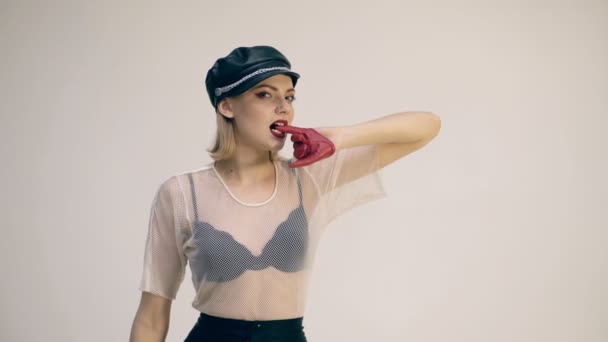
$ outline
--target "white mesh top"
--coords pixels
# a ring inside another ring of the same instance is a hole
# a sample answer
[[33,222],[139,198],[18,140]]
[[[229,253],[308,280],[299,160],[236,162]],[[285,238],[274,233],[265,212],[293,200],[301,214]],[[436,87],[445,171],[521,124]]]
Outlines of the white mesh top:
[[288,164],[294,160],[280,157],[275,161],[275,184],[272,196],[260,203],[246,203],[236,197],[211,163],[199,169],[171,176],[159,186],[151,206],[140,289],[173,300],[184,277],[186,264],[190,265],[196,295],[191,305],[200,312],[220,317],[251,320],[265,320],[303,317],[309,278],[319,240],[326,226],[336,217],[357,206],[386,196],[378,168],[378,153],[375,145],[365,145],[336,151],[332,156],[303,167],[291,169]]

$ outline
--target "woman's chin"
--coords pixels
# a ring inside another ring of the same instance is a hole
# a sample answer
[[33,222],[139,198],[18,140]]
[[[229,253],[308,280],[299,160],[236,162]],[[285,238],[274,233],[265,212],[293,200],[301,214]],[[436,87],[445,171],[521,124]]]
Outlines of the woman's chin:
[[280,151],[284,146],[285,144],[283,140],[283,142],[279,141],[278,141],[273,144],[271,144],[270,149],[271,151],[276,152]]
[[271,133],[270,135],[270,139],[273,141],[273,145],[275,146],[279,146],[280,144],[281,148],[285,143],[286,139],[285,140],[285,136],[281,137],[275,135]]
[[283,149],[284,145],[284,144],[280,143],[282,144],[276,144],[273,146],[271,146],[267,149],[272,153],[278,153]]

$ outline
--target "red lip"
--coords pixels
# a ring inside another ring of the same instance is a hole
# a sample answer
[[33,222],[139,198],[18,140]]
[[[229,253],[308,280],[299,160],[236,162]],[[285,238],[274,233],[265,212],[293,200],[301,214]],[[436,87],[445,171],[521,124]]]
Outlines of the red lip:
[[274,129],[277,123],[281,123],[285,125],[289,125],[288,124],[287,120],[284,120],[280,119],[282,120],[277,120],[272,123],[269,127],[269,128],[271,132],[274,136],[279,138],[283,138],[286,136],[285,133],[273,131],[273,127]]
[[285,125],[288,125],[288,121],[287,120],[279,119],[281,120],[277,120],[272,123],[270,127],[272,127],[277,123],[281,123]]

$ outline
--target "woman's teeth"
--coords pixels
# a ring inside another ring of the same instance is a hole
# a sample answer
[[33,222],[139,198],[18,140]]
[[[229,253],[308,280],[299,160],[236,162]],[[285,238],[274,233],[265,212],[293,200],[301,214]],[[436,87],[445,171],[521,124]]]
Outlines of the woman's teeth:
[[281,126],[284,124],[278,123],[273,123],[272,125],[271,123],[270,129],[273,134],[274,135],[280,137],[284,137],[285,135],[284,133],[276,129],[277,126]]

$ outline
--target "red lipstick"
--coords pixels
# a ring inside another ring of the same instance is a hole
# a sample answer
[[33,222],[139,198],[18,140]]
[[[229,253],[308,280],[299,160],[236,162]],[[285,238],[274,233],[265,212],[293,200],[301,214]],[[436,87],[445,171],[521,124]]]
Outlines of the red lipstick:
[[272,123],[269,127],[270,130],[273,135],[279,138],[283,138],[286,136],[285,133],[279,131],[274,128],[278,125],[288,125],[288,124],[287,120],[284,120],[280,119],[282,120],[277,120]]

